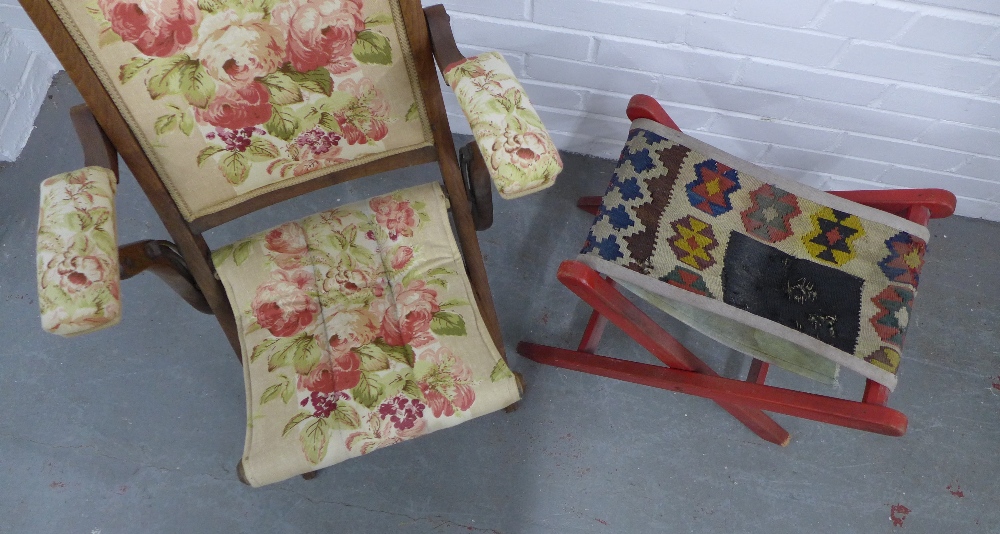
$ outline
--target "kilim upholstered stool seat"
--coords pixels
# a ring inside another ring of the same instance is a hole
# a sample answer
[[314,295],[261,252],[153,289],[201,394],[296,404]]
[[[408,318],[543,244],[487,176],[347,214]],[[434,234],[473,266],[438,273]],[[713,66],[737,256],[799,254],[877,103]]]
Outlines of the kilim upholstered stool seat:
[[288,223],[217,250],[213,258],[236,314],[244,360],[248,426],[241,472],[249,484],[259,486],[328,465],[496,411],[519,400],[515,379],[494,345],[479,312],[450,227],[443,193],[436,182],[337,208]]
[[[319,468],[510,406],[519,399],[520,382],[507,366],[503,340],[476,232],[492,223],[492,189],[510,199],[550,187],[563,167],[557,149],[510,67],[498,52],[465,58],[456,46],[446,10],[440,5],[423,8],[419,0],[171,0],[22,0],[22,4],[86,101],[70,113],[83,147],[85,168],[43,179],[38,237],[38,286],[43,328],[61,336],[77,335],[116,325],[123,315],[121,281],[148,270],[159,276],[197,311],[214,316],[243,365],[248,421],[240,478],[257,487],[299,474],[311,478]],[[376,198],[322,212],[212,251],[203,233],[249,214],[319,189],[428,162],[437,164],[441,182],[402,191],[383,175]],[[148,198],[172,240],[147,240],[118,246],[115,207],[120,155]],[[457,157],[438,74],[452,87],[476,137]],[[156,332],[168,345],[177,329]]]
[[[927,218],[951,215],[955,196],[940,190],[877,191],[828,194],[776,175],[681,133],[654,100],[638,95],[630,104],[631,131],[604,199],[583,199],[580,204],[597,215],[579,257],[560,266],[559,279],[596,309],[577,352],[521,342],[517,351],[535,361],[712,398],[768,441],[786,445],[789,435],[760,410],[764,409],[889,435],[905,433],[906,416],[883,405],[889,390],[893,390],[928,239]],[[748,381],[722,379],[614,289],[613,280],[696,330],[753,358]],[[859,373],[869,380],[863,403],[771,387],[763,384],[769,363],[812,378],[832,382],[841,366]],[[600,333],[609,319],[664,362],[671,369],[593,355]]]

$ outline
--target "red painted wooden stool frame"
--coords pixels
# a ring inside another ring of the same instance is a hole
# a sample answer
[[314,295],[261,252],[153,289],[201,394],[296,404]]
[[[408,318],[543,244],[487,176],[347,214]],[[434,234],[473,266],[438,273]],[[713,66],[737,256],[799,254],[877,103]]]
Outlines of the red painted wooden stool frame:
[[[536,362],[712,399],[764,440],[783,446],[789,444],[790,434],[766,414],[764,410],[891,436],[902,436],[908,427],[905,414],[886,406],[890,390],[868,379],[861,402],[764,385],[769,364],[753,358],[746,381],[721,377],[682,345],[616,289],[615,283],[581,262],[571,260],[562,262],[557,275],[558,280],[594,308],[579,345],[575,351],[521,341],[517,347],[518,353]],[[835,195],[901,216],[923,225],[930,219],[950,216],[954,211],[956,200],[952,193],[938,189],[830,192]],[[609,321],[618,327],[662,362],[666,367],[628,361],[595,354],[604,330]],[[654,99],[645,95],[635,95],[629,103],[627,114],[630,120],[646,118],[680,131],[676,124]],[[577,202],[580,208],[596,215],[602,197],[583,197]]]

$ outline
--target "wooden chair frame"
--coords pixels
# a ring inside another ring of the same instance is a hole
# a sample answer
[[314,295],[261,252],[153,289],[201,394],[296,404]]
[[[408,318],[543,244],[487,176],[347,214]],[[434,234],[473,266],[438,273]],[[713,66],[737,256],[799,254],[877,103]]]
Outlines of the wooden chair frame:
[[[235,317],[221,281],[216,276],[209,248],[203,236],[205,231],[268,206],[313,191],[373,174],[430,162],[438,163],[457,232],[457,237],[479,309],[495,345],[506,360],[503,341],[475,228],[489,225],[474,221],[470,199],[480,199],[491,194],[490,179],[477,149],[471,153],[481,161],[467,165],[470,175],[464,178],[459,165],[435,67],[435,61],[440,69],[464,58],[457,48],[444,7],[439,5],[422,9],[419,0],[399,0],[405,28],[432,132],[433,145],[390,156],[368,163],[254,197],[232,207],[189,221],[185,220],[169,192],[83,53],[48,2],[40,0],[21,0],[21,4],[41,32],[83,97],[85,104],[72,110],[71,116],[84,150],[85,164],[101,166],[112,170],[118,177],[118,155],[122,158],[151,202],[173,241],[143,241],[122,246],[119,250],[122,279],[128,278],[146,270],[154,272],[198,310],[215,315],[238,357],[241,353]],[[487,211],[483,205],[476,205],[476,214]]]
[[[784,446],[790,442],[790,434],[761,410],[770,411],[890,436],[902,436],[908,427],[905,414],[886,406],[889,388],[868,379],[861,402],[765,385],[769,363],[753,358],[746,381],[721,377],[674,338],[616,289],[614,282],[579,261],[570,260],[562,263],[557,274],[558,280],[594,308],[577,349],[569,350],[521,341],[517,347],[518,353],[536,362],[712,399],[757,435],[769,442]],[[937,189],[831,192],[837,196],[905,217],[925,226],[929,219],[947,217],[955,211],[955,196],[949,192]],[[662,362],[666,367],[623,360],[595,354],[607,322],[613,323]],[[636,95],[629,103],[627,114],[630,119],[647,118],[679,131],[676,124],[655,100],[645,95]],[[582,197],[577,204],[580,208],[596,215],[601,202],[601,197]]]

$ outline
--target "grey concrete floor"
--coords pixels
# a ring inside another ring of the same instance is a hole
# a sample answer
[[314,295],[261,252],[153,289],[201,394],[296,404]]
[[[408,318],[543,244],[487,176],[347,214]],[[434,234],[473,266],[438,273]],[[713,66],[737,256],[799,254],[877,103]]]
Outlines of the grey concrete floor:
[[[497,200],[496,225],[480,235],[512,366],[525,375],[529,389],[517,412],[496,414],[329,468],[314,481],[295,479],[254,490],[239,483],[233,470],[243,448],[245,416],[241,370],[216,322],[188,307],[154,277],[144,275],[123,283],[124,321],[113,329],[65,340],[41,331],[35,297],[34,239],[39,181],[83,164],[67,112],[82,99],[63,75],[58,76],[20,160],[0,169],[0,412],[0,532],[32,533],[451,532],[620,532],[943,533],[1000,532],[1000,363],[997,321],[1000,224],[958,217],[933,223],[931,248],[897,389],[889,403],[910,417],[910,430],[903,438],[888,438],[778,415],[774,417],[794,435],[786,449],[762,442],[710,401],[534,364],[516,355],[513,347],[522,339],[574,347],[590,310],[554,280],[557,263],[576,254],[591,218],[574,208],[575,197],[602,192],[615,162],[567,154],[565,171],[555,188],[515,201]],[[354,183],[291,201],[213,231],[207,238],[213,246],[328,207],[340,200],[367,197],[380,191]],[[118,200],[120,241],[168,237],[131,175],[124,172]],[[746,371],[747,360],[655,313],[680,339],[727,377]],[[771,383],[858,399],[863,383],[846,371],[837,387],[820,386],[775,369]],[[600,351],[639,361],[652,360],[638,346],[611,327]],[[437,179],[436,169],[427,166],[388,175],[379,187],[398,187]]]

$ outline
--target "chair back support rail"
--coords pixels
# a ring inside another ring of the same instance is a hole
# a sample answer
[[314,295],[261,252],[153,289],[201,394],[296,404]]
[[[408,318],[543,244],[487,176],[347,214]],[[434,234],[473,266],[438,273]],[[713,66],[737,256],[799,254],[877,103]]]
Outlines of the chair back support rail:
[[[431,128],[432,145],[414,149],[268,192],[210,214],[186,220],[135,134],[85,55],[48,1],[21,0],[22,5],[68,73],[97,122],[102,137],[106,137],[136,178],[140,186],[153,205],[194,280],[238,356],[241,351],[234,314],[211,260],[211,251],[202,234],[210,229],[276,203],[319,189],[377,173],[437,161],[443,178],[444,190],[450,204],[459,243],[478,306],[496,347],[504,355],[504,347],[469,204],[452,137],[436,72],[427,18],[418,0],[398,0],[422,99]],[[427,9],[428,16],[447,29],[447,16],[441,7]],[[90,146],[94,132],[86,131],[85,152],[98,155],[103,148]],[[117,176],[117,161],[107,148],[107,159]]]

